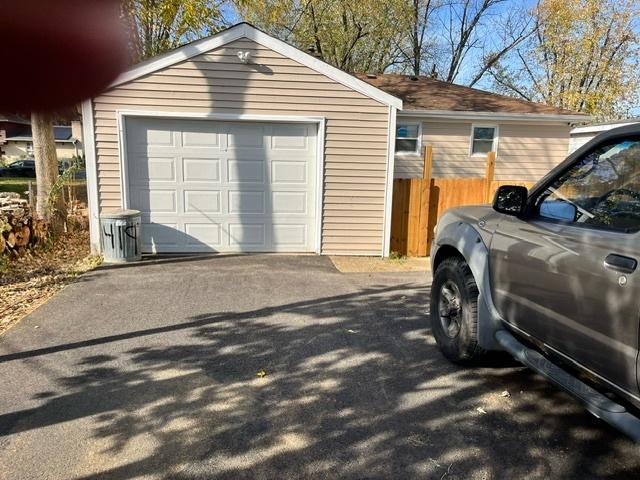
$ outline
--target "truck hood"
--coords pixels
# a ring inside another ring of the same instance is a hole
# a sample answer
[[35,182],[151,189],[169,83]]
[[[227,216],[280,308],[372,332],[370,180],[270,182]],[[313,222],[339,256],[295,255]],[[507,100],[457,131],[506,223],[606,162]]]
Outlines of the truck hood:
[[496,229],[499,222],[505,216],[497,212],[489,205],[479,205],[477,206],[468,206],[453,208],[446,211],[437,222],[435,236],[436,243],[438,243],[438,233],[444,230],[449,224],[460,222],[467,224],[474,228],[479,234],[486,247],[490,245],[492,236]]

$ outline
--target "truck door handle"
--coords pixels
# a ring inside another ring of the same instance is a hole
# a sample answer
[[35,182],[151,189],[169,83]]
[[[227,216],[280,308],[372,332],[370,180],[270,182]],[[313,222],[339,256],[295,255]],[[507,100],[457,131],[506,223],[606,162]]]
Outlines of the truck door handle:
[[630,273],[634,272],[636,268],[638,263],[636,259],[629,257],[621,255],[615,254],[609,254],[604,261],[604,265],[606,268],[624,273]]

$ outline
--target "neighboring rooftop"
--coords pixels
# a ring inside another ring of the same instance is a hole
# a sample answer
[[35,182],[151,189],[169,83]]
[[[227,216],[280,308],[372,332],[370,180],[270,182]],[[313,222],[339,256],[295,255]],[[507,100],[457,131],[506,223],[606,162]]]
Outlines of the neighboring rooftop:
[[357,77],[386,92],[403,100],[403,111],[426,111],[430,110],[439,111],[474,112],[520,114],[580,115],[579,113],[489,92],[446,82],[426,76],[413,76],[398,74],[380,74],[376,75],[358,74]]
[[585,134],[596,133],[613,129],[614,128],[640,123],[640,117],[623,119],[622,119],[605,122],[592,123],[584,125],[574,128],[571,132],[572,135],[581,134]]
[[0,122],[6,122],[25,125],[29,125],[30,121],[18,115],[12,114],[8,114],[0,113]]

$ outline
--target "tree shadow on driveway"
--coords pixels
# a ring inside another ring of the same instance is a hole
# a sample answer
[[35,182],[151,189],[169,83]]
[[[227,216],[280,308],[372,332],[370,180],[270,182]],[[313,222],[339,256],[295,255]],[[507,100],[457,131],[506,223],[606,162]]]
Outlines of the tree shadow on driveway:
[[[532,373],[507,360],[488,368],[464,369],[446,362],[437,351],[426,324],[428,288],[415,283],[371,284],[362,280],[352,292],[239,312],[214,312],[190,317],[184,322],[0,357],[0,363],[83,350],[71,373],[57,378],[55,391],[39,391],[37,406],[0,415],[0,435],[14,436],[89,420],[86,433],[93,461],[74,465],[67,478],[105,479],[156,478],[552,478],[638,478],[640,460],[633,445],[607,426],[591,417],[573,400]],[[100,350],[104,344],[123,340],[129,347],[116,355]],[[140,342],[161,336],[163,341]]]

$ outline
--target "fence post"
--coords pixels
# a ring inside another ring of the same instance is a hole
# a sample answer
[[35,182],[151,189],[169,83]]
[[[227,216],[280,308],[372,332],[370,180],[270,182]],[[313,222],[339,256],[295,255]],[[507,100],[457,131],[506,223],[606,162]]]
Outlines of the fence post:
[[32,212],[35,212],[35,193],[33,187],[33,183],[30,179],[28,182],[28,203],[30,208]]
[[423,175],[423,179],[431,179],[432,168],[433,150],[432,145],[426,145],[424,152],[424,160]]
[[418,246],[417,253],[418,256],[427,256],[429,252],[429,234],[428,230],[429,226],[429,214],[432,172],[433,150],[432,145],[426,145],[424,152],[424,159],[420,206]]
[[492,184],[494,179],[495,165],[495,152],[492,151],[487,154],[487,158],[485,180],[486,184],[485,189],[485,201],[489,203],[492,201]]

